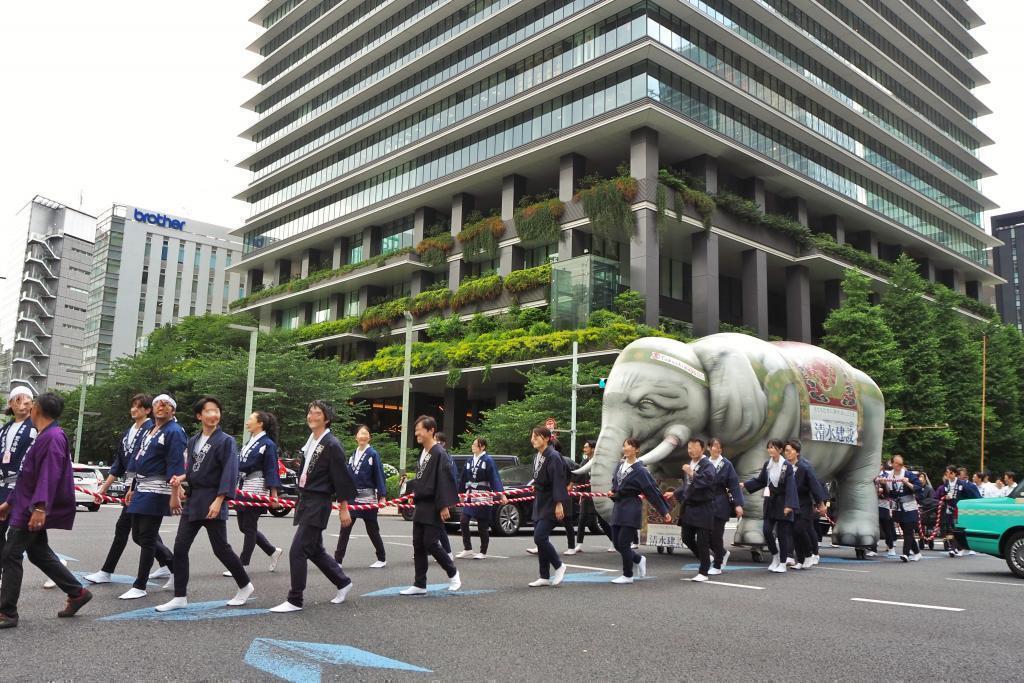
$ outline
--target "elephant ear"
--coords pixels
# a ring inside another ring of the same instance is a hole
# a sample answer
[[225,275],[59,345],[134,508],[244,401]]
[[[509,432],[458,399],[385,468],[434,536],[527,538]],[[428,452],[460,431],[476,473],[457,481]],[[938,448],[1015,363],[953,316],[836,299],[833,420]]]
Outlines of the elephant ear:
[[693,349],[700,360],[708,379],[710,402],[707,434],[722,439],[732,446],[739,448],[762,433],[768,416],[768,397],[747,353],[722,343],[705,343],[701,340],[693,344]]

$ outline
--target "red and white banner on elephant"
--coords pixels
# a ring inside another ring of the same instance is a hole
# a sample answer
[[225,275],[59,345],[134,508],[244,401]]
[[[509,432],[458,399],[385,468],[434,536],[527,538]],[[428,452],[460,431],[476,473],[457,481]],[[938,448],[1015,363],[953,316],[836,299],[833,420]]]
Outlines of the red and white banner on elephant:
[[[837,364],[834,357],[816,347],[800,344],[800,353],[785,354],[786,359],[794,372],[800,398],[801,410],[801,438],[805,440],[830,442],[851,445],[861,445],[860,435],[862,427],[856,385],[852,368],[844,362]],[[779,347],[798,346],[789,342],[775,342]]]

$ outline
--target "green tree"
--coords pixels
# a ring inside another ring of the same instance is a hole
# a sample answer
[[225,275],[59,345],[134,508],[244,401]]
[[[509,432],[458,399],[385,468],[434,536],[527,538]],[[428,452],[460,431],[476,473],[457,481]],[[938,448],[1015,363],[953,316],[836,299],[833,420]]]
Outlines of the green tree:
[[961,314],[956,311],[959,295],[946,288],[938,288],[935,294],[937,303],[934,307],[934,330],[938,340],[938,350],[941,361],[946,419],[954,440],[947,450],[944,464],[959,462],[966,453],[978,453],[980,434],[981,398],[981,348],[980,335],[984,330],[971,323]]
[[[903,390],[896,396],[896,404],[901,411],[906,427],[929,427],[946,421],[948,416],[945,404],[946,389],[943,379],[944,364],[940,354],[939,340],[935,327],[935,307],[922,296],[926,285],[917,271],[917,264],[904,253],[894,262],[889,288],[882,297],[881,306],[884,318],[892,332],[900,351],[904,376]],[[910,462],[933,472],[943,464],[946,452],[955,442],[955,436],[950,429],[903,429],[896,436],[893,447]]]
[[[898,426],[902,421],[902,414],[898,406],[898,398],[904,391],[902,359],[892,331],[886,322],[880,307],[870,303],[870,279],[859,271],[848,270],[842,284],[842,288],[846,296],[840,307],[831,311],[824,323],[825,334],[822,345],[871,377],[882,391],[886,404],[886,426]],[[897,432],[887,430],[885,448],[891,448]]]
[[[986,398],[987,404],[986,419],[985,468],[1000,473],[1007,469],[1018,469],[1024,450],[1024,420],[1022,420],[1020,404],[1022,396],[1021,377],[1021,367],[1024,362],[1024,340],[1016,327],[993,321],[987,329]],[[976,442],[973,448],[961,454],[959,463],[974,470],[980,466],[980,450]]]
[[[490,452],[526,456],[532,452],[529,436],[532,428],[543,423],[550,416],[558,421],[560,429],[569,429],[571,410],[571,366],[554,369],[534,368],[526,373],[527,381],[524,399],[507,402],[483,413],[480,422],[469,426],[468,434],[459,447],[466,449],[476,435],[486,437]],[[599,391],[581,390],[578,395],[577,416],[577,450],[584,439],[597,437],[601,424],[602,397]],[[601,377],[607,376],[610,369],[608,364],[588,363],[579,366],[579,384],[594,384]],[[566,446],[564,453],[569,454],[568,433],[560,439]]]

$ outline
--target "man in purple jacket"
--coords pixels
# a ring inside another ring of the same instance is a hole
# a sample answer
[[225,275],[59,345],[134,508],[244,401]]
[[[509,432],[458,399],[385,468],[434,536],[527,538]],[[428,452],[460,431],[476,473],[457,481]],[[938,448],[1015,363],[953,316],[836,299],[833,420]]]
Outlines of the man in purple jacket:
[[76,508],[72,467],[66,435],[56,422],[63,410],[64,400],[51,392],[35,398],[30,415],[38,434],[22,460],[20,473],[13,492],[0,507],[0,520],[8,520],[10,529],[2,557],[3,581],[0,591],[0,629],[18,626],[17,604],[23,577],[23,554],[69,596],[65,608],[58,613],[58,617],[71,617],[92,598],[92,594],[82,586],[61,562],[48,544],[47,529],[72,529]]

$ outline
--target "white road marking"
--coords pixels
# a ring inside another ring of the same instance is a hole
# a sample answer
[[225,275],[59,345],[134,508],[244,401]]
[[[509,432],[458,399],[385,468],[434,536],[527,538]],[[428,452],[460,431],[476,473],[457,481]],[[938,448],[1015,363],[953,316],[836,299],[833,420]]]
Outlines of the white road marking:
[[945,611],[962,612],[965,608],[960,608],[910,603],[891,601],[873,599],[857,598],[851,598],[851,601],[890,605],[908,607],[912,607]]
[[607,572],[620,571],[617,569],[607,568],[590,566],[564,563],[563,564],[567,567],[583,569],[600,571]]
[[945,580],[953,581],[966,582],[990,584],[1007,586],[1024,587],[1024,582],[1015,583],[1011,582],[990,581],[984,580],[976,580],[953,578],[948,578]]
[[742,584],[731,583],[714,580],[710,580],[702,583],[705,585],[712,585],[725,586],[749,589],[760,590],[765,590],[765,587]]
[[821,569],[822,570],[834,571],[856,573],[872,573],[868,570],[862,570],[848,569],[828,567],[823,567],[819,565],[815,565],[815,570]]
[[397,545],[399,546],[410,547],[414,547],[412,544],[402,543],[390,541],[385,541],[385,544]]

